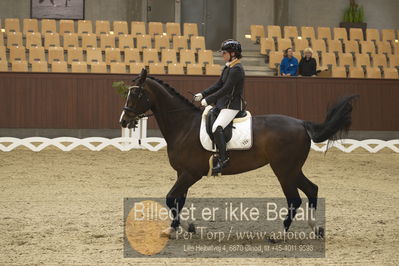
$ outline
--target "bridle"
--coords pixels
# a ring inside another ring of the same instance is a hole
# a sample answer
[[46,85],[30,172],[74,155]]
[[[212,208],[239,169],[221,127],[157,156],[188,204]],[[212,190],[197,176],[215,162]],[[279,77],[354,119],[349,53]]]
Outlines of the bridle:
[[[144,91],[143,87],[141,86],[134,85],[134,86],[127,87],[129,91],[128,98],[124,107],[123,106],[123,111],[125,111],[130,116],[136,112],[135,110],[137,106],[137,105],[145,94]],[[135,123],[137,123],[138,120],[142,118],[147,117],[153,116],[153,114],[148,114],[142,113],[144,114],[135,115],[134,122]],[[127,106],[127,104],[129,101],[130,100],[132,101],[131,97],[133,97],[134,95],[137,99],[134,106],[132,107]],[[147,96],[146,101],[146,102],[149,106],[150,104],[149,99]],[[132,92],[133,89],[138,92]]]
[[135,111],[133,107],[128,107],[127,104],[130,101],[128,100],[132,100],[131,97],[134,96],[135,93],[132,94],[132,89],[139,91],[138,95],[137,96],[137,100],[134,107],[136,107],[137,104],[142,97],[144,93],[143,92],[143,88],[140,86],[135,85],[133,86],[128,87],[129,92],[128,94],[128,98],[124,107],[123,108],[124,111],[134,113]]

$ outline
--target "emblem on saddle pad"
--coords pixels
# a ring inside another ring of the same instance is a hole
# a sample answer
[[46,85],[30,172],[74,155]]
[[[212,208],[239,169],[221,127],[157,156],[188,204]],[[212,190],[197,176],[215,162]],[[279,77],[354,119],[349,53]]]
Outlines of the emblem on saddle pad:
[[[250,112],[246,111],[245,115],[241,114],[236,118],[234,119],[232,123],[227,126],[224,131],[227,144],[227,150],[247,150],[251,148],[253,143],[252,128],[252,117]],[[216,151],[216,147],[213,145],[212,126],[219,112],[212,110],[213,106],[207,106],[203,112],[202,117],[200,131],[200,141],[204,149],[214,152]]]

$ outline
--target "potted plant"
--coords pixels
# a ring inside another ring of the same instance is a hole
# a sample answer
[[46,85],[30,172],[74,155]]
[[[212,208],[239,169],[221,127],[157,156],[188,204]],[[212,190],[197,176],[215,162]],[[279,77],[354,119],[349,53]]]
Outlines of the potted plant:
[[360,28],[362,29],[364,34],[365,34],[367,27],[367,23],[364,22],[364,11],[363,7],[357,4],[355,0],[350,0],[350,6],[345,11],[343,19],[343,22],[340,23],[340,27],[346,28],[349,36],[349,29],[352,28]]

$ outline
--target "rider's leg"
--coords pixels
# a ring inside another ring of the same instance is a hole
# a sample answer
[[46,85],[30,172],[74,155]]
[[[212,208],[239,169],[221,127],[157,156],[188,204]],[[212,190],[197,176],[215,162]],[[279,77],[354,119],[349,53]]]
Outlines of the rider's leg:
[[237,115],[238,111],[236,110],[226,109],[222,109],[215,122],[212,129],[213,134],[214,138],[214,141],[218,150],[219,155],[219,159],[217,164],[212,170],[214,174],[220,173],[223,167],[227,164],[229,160],[226,149],[226,141],[224,137],[224,133],[223,130],[234,118]]
[[238,110],[228,109],[222,109],[219,114],[213,125],[212,130],[213,134],[215,132],[217,127],[221,126],[224,129],[235,117],[238,113],[239,112]]

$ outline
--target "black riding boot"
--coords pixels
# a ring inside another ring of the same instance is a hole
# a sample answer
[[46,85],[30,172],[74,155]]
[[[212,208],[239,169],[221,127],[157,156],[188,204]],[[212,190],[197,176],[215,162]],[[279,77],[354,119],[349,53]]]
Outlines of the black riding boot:
[[227,156],[226,147],[226,143],[224,135],[223,129],[220,125],[213,134],[214,140],[215,143],[218,150],[219,156],[217,162],[217,163],[212,169],[212,174],[215,175],[219,174],[222,170],[227,164],[229,160],[229,157]]

